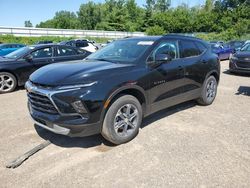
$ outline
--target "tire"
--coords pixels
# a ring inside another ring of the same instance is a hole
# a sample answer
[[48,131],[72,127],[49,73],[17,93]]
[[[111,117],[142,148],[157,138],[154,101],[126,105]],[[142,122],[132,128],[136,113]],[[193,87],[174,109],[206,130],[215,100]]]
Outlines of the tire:
[[215,99],[217,92],[217,88],[218,84],[216,78],[213,76],[209,76],[204,83],[202,89],[201,95],[199,99],[197,99],[197,101],[200,105],[204,105],[204,106],[212,104]]
[[7,93],[14,91],[17,85],[17,80],[15,76],[10,73],[6,72],[0,72],[0,94]]
[[142,119],[142,108],[140,103],[134,96],[128,95],[123,95],[116,99],[109,108],[105,116],[101,133],[104,138],[112,143],[117,145],[125,143],[130,141],[131,140],[138,134],[140,125],[141,125]]

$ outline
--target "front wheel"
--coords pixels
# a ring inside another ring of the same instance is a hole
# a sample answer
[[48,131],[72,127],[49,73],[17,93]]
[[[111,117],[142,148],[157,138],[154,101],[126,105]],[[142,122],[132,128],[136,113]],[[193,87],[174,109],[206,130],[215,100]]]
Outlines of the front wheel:
[[209,76],[206,80],[202,88],[201,96],[200,97],[197,101],[199,104],[204,105],[208,105],[212,104],[216,96],[217,92],[217,86],[218,84],[216,78],[213,76]]
[[14,75],[11,74],[7,72],[0,72],[0,94],[6,93],[14,91],[17,85],[17,81]]
[[133,139],[138,133],[142,120],[142,108],[140,103],[134,96],[128,95],[123,95],[113,102],[109,109],[108,110],[104,119],[103,125],[102,132],[103,137],[109,141],[117,145],[125,143]]

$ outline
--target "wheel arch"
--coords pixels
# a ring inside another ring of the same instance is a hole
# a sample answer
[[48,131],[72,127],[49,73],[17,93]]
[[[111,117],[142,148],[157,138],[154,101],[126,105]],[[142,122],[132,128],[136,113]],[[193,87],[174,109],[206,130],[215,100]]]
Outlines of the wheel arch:
[[214,76],[218,83],[219,83],[220,79],[220,74],[215,70],[211,70],[213,71],[208,72],[205,80],[210,76]]
[[114,101],[118,98],[123,95],[131,95],[135,97],[140,103],[142,107],[142,111],[144,115],[145,114],[148,102],[145,91],[140,86],[134,85],[133,86],[129,85],[130,86],[124,86],[117,89],[110,94],[105,101],[105,102],[101,117],[101,121],[103,121],[104,118],[107,111]]
[[17,74],[16,74],[12,71],[6,69],[2,69],[1,68],[0,73],[5,72],[12,74],[16,79],[18,87],[19,86],[20,86],[19,82],[19,78]]

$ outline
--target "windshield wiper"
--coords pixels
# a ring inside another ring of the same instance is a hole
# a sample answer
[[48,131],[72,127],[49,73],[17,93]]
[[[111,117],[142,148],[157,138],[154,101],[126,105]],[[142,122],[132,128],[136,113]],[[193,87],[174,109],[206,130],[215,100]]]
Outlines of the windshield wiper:
[[91,60],[104,61],[115,63],[117,63],[113,60],[102,58],[88,59],[88,58],[85,60]]

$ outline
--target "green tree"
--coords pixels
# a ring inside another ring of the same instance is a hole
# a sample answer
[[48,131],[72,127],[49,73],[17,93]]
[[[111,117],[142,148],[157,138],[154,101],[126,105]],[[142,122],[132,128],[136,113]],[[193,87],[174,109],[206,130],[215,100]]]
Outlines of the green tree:
[[207,12],[211,12],[213,9],[214,4],[214,0],[206,0],[205,5],[205,7],[204,7]]
[[169,9],[169,8],[171,4],[171,0],[157,0],[156,4],[155,5],[155,10],[162,12],[164,12]]
[[52,28],[69,29],[76,29],[78,26],[78,21],[76,16],[75,13],[68,11],[59,11],[58,13],[57,11],[53,19],[42,22],[35,27],[48,28]]
[[82,4],[80,7],[79,11],[77,12],[78,18],[80,24],[80,28],[83,29],[87,29],[92,30],[96,28],[97,24],[101,22],[102,20],[102,5],[100,4],[96,4],[91,1],[86,4]]
[[24,26],[27,27],[33,27],[33,25],[30,20],[28,20],[24,22]]

